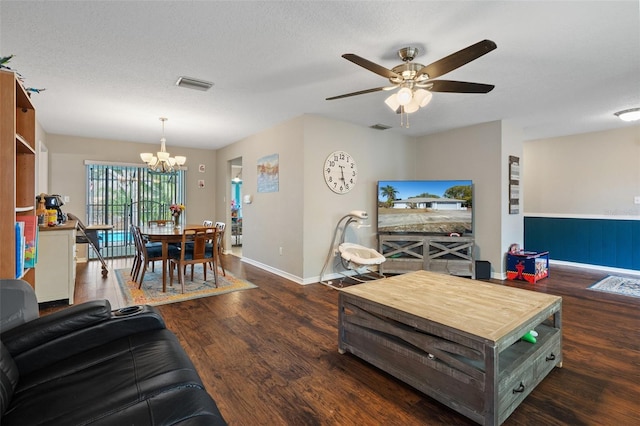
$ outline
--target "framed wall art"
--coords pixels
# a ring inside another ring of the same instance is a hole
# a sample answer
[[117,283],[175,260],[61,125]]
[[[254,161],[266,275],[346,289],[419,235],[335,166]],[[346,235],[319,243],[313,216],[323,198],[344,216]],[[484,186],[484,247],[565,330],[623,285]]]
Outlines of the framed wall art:
[[273,155],[266,156],[259,159],[257,165],[257,192],[262,193],[275,192],[279,191],[279,154],[271,154]]
[[509,156],[509,214],[519,214],[520,210],[519,206],[520,196],[520,175],[519,158],[514,156]]

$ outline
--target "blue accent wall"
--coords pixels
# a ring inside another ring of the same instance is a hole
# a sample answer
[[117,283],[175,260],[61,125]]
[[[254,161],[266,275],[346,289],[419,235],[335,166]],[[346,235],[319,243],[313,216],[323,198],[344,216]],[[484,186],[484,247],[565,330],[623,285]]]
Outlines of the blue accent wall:
[[640,270],[640,220],[585,219],[571,218],[524,217],[524,248],[529,251],[549,251],[549,259],[633,270]]

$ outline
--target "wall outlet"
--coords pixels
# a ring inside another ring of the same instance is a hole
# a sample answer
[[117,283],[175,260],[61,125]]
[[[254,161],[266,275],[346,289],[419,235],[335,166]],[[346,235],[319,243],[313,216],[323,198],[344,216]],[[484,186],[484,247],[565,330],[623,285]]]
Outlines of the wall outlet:
[[[65,203],[69,203],[70,201],[70,197],[66,195],[64,196],[63,197],[63,202]],[[639,198],[640,200],[640,197],[636,197]]]
[[283,247],[279,247],[279,255],[283,255]]
[[640,204],[640,196],[635,196],[634,199],[634,204]]

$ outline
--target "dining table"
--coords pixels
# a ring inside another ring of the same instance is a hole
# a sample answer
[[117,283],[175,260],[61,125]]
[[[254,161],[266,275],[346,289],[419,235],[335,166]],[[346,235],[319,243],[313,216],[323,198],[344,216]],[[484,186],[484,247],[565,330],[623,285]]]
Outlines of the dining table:
[[140,232],[144,240],[150,242],[160,242],[162,245],[162,287],[163,292],[166,292],[166,280],[168,268],[169,252],[169,244],[181,243],[184,229],[203,228],[203,224],[189,224],[184,227],[175,227],[171,225],[160,226],[162,225],[151,224],[153,225],[148,225],[140,226]]

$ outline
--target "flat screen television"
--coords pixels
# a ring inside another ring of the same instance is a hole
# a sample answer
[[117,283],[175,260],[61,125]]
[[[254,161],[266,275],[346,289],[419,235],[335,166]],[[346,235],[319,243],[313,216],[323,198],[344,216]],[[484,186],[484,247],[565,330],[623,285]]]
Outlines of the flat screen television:
[[473,233],[473,184],[471,180],[386,180],[378,182],[377,188],[378,200],[377,215],[378,233],[385,234],[424,234],[447,235],[454,233],[461,235]]

